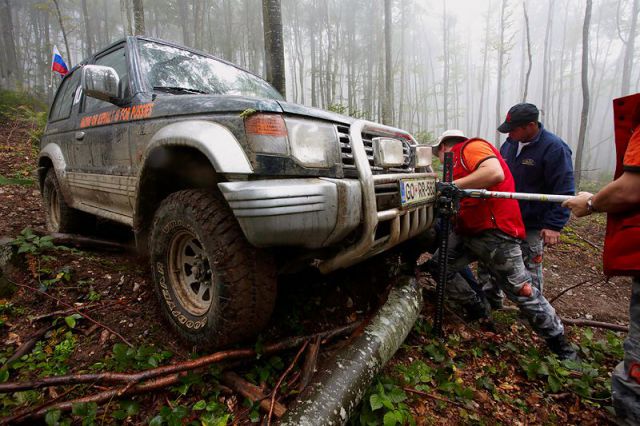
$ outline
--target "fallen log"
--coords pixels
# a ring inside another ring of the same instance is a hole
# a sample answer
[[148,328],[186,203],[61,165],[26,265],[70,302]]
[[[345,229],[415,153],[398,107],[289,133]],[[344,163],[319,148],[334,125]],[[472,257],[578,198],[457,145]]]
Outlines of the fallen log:
[[338,352],[330,364],[322,367],[316,376],[312,377],[312,382],[285,414],[280,423],[282,425],[325,425],[346,423],[367,390],[375,376],[398,349],[409,333],[423,306],[423,301],[421,291],[414,277],[403,276],[399,280],[399,286],[391,290],[387,301],[364,330],[363,334],[354,339],[352,344]]
[[[225,371],[221,377],[221,382],[229,388],[247,398],[253,402],[259,402],[261,409],[267,413],[270,411],[271,403],[267,395],[263,392],[261,388],[245,380],[234,372],[230,371]],[[286,411],[286,407],[282,404],[276,401],[273,410],[273,414],[280,419]]]

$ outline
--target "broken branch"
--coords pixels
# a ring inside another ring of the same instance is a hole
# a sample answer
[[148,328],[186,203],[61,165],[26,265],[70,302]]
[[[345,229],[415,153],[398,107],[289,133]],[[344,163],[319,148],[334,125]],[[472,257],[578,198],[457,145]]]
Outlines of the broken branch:
[[563,323],[572,325],[577,326],[585,326],[613,330],[613,331],[628,332],[629,330],[628,326],[623,325],[604,322],[596,321],[593,320],[581,319],[561,318]]
[[[254,403],[259,401],[260,407],[262,409],[268,413],[271,405],[267,395],[266,396],[259,387],[245,380],[235,373],[231,371],[227,371],[222,374],[222,383],[230,388],[234,391],[249,399]],[[283,404],[276,402],[273,411],[276,417],[280,418],[286,410],[286,408]]]
[[596,284],[605,280],[604,278],[600,278],[602,279],[592,282],[590,278],[579,283],[569,287],[563,290],[555,296],[549,300],[548,300],[550,304],[551,304],[563,295],[569,291],[573,289],[581,286],[587,284]]
[[117,336],[126,344],[130,347],[134,347],[131,343],[120,334],[108,326],[96,320],[90,316],[82,312],[77,308],[65,302],[60,299],[45,292],[25,284],[13,283],[16,285],[28,289],[32,291],[37,292],[55,301],[58,303],[67,307],[91,322],[100,326],[101,327],[106,329],[113,334]]
[[[37,380],[21,382],[12,382],[0,383],[0,393],[13,392],[24,390],[35,389],[52,386],[86,383],[122,383],[126,384],[137,383],[170,374],[192,370],[222,361],[244,359],[256,356],[257,352],[252,348],[250,349],[240,349],[221,351],[192,360],[155,368],[135,373],[116,373],[110,372],[104,373],[68,375],[63,376],[47,377]],[[264,347],[262,353],[267,355],[296,347],[309,340],[318,337],[335,336],[348,333],[359,326],[359,321],[327,332],[314,334],[310,336],[294,337]]]
[[299,350],[291,363],[288,367],[280,377],[274,388],[272,392],[271,398],[271,402],[269,411],[267,419],[267,425],[270,426],[275,404],[278,391],[283,381],[293,368],[302,354],[305,350],[309,342],[307,339]]
[[310,381],[315,371],[321,342],[320,338],[316,338],[309,346],[305,358],[302,369],[301,377],[300,382],[297,388],[299,392],[303,391]]
[[4,368],[14,361],[18,359],[24,355],[30,352],[37,342],[54,326],[49,325],[39,329],[29,337],[29,339],[20,346],[16,351],[5,363],[2,368]]

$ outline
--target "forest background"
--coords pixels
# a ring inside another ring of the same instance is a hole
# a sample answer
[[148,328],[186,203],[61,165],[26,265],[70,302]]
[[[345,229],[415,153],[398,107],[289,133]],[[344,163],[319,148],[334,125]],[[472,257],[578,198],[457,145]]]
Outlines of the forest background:
[[[287,100],[391,124],[411,131],[420,142],[431,143],[443,129],[458,128],[500,144],[505,138],[495,130],[511,105],[524,100],[536,104],[542,111],[541,122],[569,144],[577,158],[576,169],[591,181],[606,181],[612,176],[615,154],[613,142],[612,98],[639,91],[640,78],[635,41],[640,0],[547,0],[543,1],[487,0],[480,1],[356,0],[281,0],[280,5],[282,18]],[[143,34],[188,45],[232,62],[266,77],[263,17],[261,0],[0,0],[0,88],[25,91],[50,103],[59,79],[50,72],[52,48],[55,44],[71,67],[96,51],[129,34]]]

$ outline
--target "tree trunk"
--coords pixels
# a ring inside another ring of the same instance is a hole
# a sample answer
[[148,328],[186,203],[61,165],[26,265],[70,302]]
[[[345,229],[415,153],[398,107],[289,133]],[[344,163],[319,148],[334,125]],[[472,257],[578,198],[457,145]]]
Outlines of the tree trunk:
[[66,32],[63,23],[62,17],[59,6],[58,0],[52,0],[55,6],[60,27],[61,31],[62,31],[67,55],[66,62],[70,70],[72,66],[72,59],[70,53],[69,45]]
[[90,18],[88,13],[86,0],[82,0],[81,3],[83,18],[83,22],[85,30],[85,57],[89,57],[93,51],[90,28]]
[[265,49],[265,60],[266,80],[270,82],[280,93],[284,97],[286,97],[285,68],[284,63],[284,48],[282,32],[282,24],[280,0],[262,0],[263,21]]
[[628,37],[626,42],[623,69],[621,91],[621,95],[626,95],[630,93],[630,81],[633,63],[635,40],[637,29],[637,20],[640,7],[640,0],[633,0],[631,18],[631,22]]
[[0,7],[0,21],[2,29],[2,33],[3,43],[5,51],[3,56],[6,58],[7,62],[4,67],[6,81],[11,88],[18,89],[22,82],[22,67],[19,66],[17,54],[16,43],[14,35],[14,30],[11,6],[8,0],[4,0]]
[[582,57],[582,83],[583,103],[581,115],[581,121],[577,147],[576,151],[575,170],[575,185],[578,190],[580,188],[582,173],[582,160],[586,135],[586,131],[588,119],[589,107],[588,67],[588,63],[589,47],[588,43],[589,39],[589,27],[591,18],[592,0],[587,0],[585,14],[582,37],[583,42]]
[[196,49],[203,50],[204,42],[203,44],[204,28],[204,0],[194,0],[193,6],[194,8],[194,46]]
[[[501,106],[502,84],[502,70],[504,61],[505,45],[504,35],[505,29],[505,18],[506,0],[502,0],[500,23],[500,34],[498,50],[497,84],[496,101],[496,128],[500,125],[501,119]],[[500,133],[496,129],[495,133],[495,146],[499,149],[501,144],[500,139]]]
[[385,9],[384,16],[384,31],[385,53],[385,60],[384,99],[382,118],[383,124],[389,125],[393,125],[393,109],[392,105],[393,101],[393,86],[392,63],[392,58],[391,54],[392,48],[392,0],[384,0],[384,5]]
[[485,39],[483,55],[483,65],[481,77],[481,84],[480,97],[478,107],[478,118],[476,135],[479,136],[481,132],[482,119],[484,115],[484,111],[483,105],[484,101],[485,87],[487,66],[487,62],[489,46],[489,28],[490,4],[487,11],[485,30]]
[[554,0],[549,0],[549,5],[547,19],[547,25],[545,33],[543,60],[543,84],[542,103],[541,107],[543,117],[547,109],[547,105],[548,89],[549,83],[548,83],[550,71],[549,62],[552,27],[553,23],[553,15],[554,11],[553,8]]
[[135,31],[135,35],[144,35],[145,33],[144,11],[143,0],[133,0],[134,23]]
[[404,126],[403,120],[405,100],[405,51],[406,37],[405,32],[407,27],[406,24],[406,20],[405,3],[400,3],[401,11],[401,20],[400,29],[401,35],[400,58],[400,93],[398,98],[399,104],[398,109],[397,126]]
[[130,9],[129,6],[129,0],[120,0],[120,5],[123,28],[124,35],[127,36],[133,34]]
[[526,38],[528,61],[528,66],[524,86],[522,101],[523,103],[526,102],[528,91],[528,87],[530,75],[532,67],[532,60],[531,47],[530,32],[529,21],[526,6],[526,0],[523,4],[523,8],[525,20],[526,30]]
[[189,34],[190,22],[189,15],[187,10],[188,8],[188,3],[183,0],[178,0],[177,3],[178,7],[178,11],[180,18],[181,30],[182,28],[183,44],[191,47],[190,32]]
[[443,0],[443,73],[443,130],[447,130],[449,125],[448,120],[448,109],[449,105],[448,101],[449,81],[449,60],[448,31],[447,21],[446,0]]

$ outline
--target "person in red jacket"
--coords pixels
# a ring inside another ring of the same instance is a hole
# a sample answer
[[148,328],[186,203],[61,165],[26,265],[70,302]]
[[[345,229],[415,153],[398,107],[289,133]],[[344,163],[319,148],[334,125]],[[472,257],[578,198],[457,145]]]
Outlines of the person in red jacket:
[[640,93],[614,100],[615,136],[617,163],[613,181],[594,194],[582,192],[562,204],[570,209],[575,216],[582,217],[595,212],[608,212],[603,261],[605,274],[609,276],[633,276],[630,304],[630,320],[628,336],[624,344],[624,359],[615,368],[612,375],[612,396],[614,408],[621,424],[640,425]]
[[[446,289],[446,297],[461,304],[468,314],[468,319],[491,324],[488,305],[456,272],[475,260],[482,262],[497,279],[496,280],[509,299],[516,303],[535,331],[546,340],[550,349],[562,359],[577,359],[577,354],[565,337],[562,323],[555,311],[539,290],[533,286],[530,274],[523,262],[520,244],[526,233],[517,201],[504,199],[476,199],[466,198],[461,200],[458,214],[455,219],[455,231],[449,237],[449,279]],[[479,138],[466,138],[460,130],[448,130],[441,136],[437,149],[442,162],[445,152],[453,152],[453,184],[461,189],[488,189],[494,191],[514,191],[515,184],[508,167],[497,149],[491,143]]]

